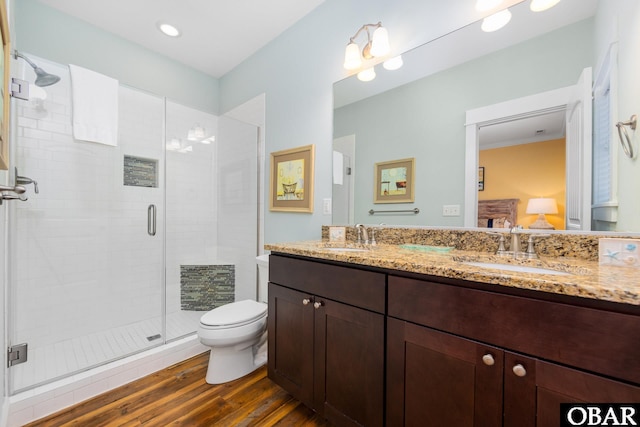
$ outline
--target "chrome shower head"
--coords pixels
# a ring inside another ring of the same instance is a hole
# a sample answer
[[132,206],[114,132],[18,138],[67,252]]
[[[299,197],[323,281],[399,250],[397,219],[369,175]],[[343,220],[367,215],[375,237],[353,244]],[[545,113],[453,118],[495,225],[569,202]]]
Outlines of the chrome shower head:
[[35,81],[35,85],[40,87],[44,87],[52,85],[56,83],[60,80],[60,77],[56,75],[47,73],[41,68],[34,63],[28,58],[20,53],[16,50],[14,50],[14,58],[16,59],[19,57],[25,60],[34,70],[37,76]]

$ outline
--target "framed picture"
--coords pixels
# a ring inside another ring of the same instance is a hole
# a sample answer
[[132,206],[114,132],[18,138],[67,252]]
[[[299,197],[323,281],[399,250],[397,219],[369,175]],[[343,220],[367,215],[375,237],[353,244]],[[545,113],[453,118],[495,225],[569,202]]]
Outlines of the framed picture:
[[414,202],[415,158],[408,158],[399,160],[376,163],[374,173],[374,203],[405,203]]
[[484,191],[484,167],[479,167],[478,172],[478,191]]
[[271,153],[270,162],[270,211],[301,212],[313,212],[314,145],[308,145],[301,147]]

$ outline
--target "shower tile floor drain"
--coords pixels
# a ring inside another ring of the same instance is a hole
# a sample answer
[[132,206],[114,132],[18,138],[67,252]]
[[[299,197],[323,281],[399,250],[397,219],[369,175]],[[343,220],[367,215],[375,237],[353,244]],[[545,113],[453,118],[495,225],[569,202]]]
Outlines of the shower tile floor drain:
[[[8,371],[13,377],[13,387],[14,393],[53,381],[77,372],[85,370],[149,348],[151,342],[156,341],[162,338],[157,332],[161,327],[161,319],[157,318],[150,320],[60,342],[46,346],[38,347],[29,347],[28,359],[26,363],[14,366]],[[174,338],[182,337],[196,332],[199,321],[204,312],[198,311],[181,311],[167,315],[167,336]]]

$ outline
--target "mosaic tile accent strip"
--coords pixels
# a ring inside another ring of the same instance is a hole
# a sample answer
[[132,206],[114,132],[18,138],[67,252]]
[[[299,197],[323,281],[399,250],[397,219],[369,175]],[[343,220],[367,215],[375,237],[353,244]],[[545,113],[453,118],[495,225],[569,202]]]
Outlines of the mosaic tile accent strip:
[[181,297],[181,309],[192,311],[208,311],[225,304],[233,302],[235,297],[235,265],[180,265]]
[[125,155],[124,158],[124,177],[123,181],[125,186],[133,186],[157,188],[158,186],[158,160],[148,159]]

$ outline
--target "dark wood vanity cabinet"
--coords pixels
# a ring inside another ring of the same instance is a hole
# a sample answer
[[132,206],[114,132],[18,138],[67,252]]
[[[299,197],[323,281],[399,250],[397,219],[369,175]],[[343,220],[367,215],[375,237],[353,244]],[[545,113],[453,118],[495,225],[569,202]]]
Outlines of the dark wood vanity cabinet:
[[269,314],[268,318],[269,344],[268,376],[295,397],[338,426],[362,425],[379,426],[384,425],[384,351],[386,278],[384,274],[272,255],[270,259]]
[[387,330],[387,425],[392,426],[556,426],[560,425],[560,403],[640,402],[640,359],[637,348],[640,337],[640,322],[637,316],[501,294],[431,282],[390,276]]

